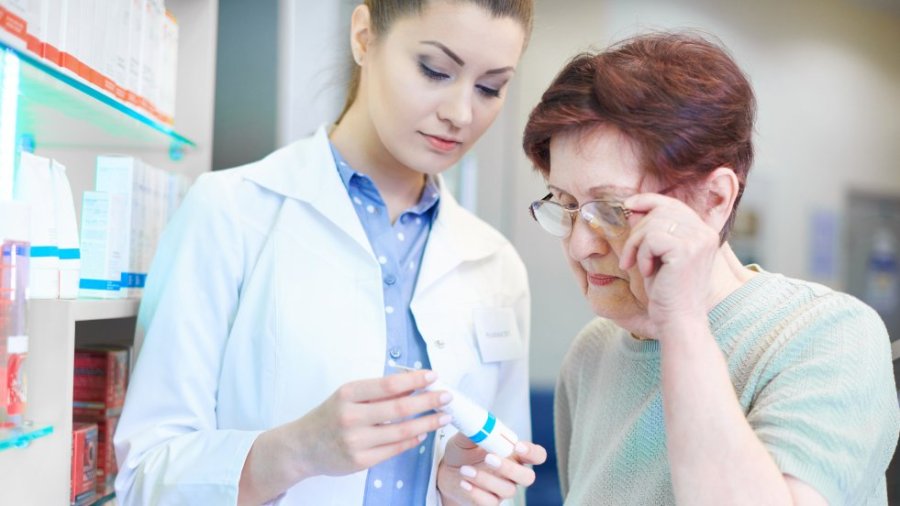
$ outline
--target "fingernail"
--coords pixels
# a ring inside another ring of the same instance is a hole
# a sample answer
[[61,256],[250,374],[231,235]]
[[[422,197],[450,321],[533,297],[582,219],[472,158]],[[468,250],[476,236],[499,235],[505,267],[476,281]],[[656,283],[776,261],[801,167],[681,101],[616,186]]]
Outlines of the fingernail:
[[515,451],[520,454],[526,454],[528,451],[528,446],[524,443],[520,441],[515,444]]
[[445,425],[449,424],[452,420],[452,416],[448,415],[444,414],[446,415],[441,416],[439,420],[439,422],[442,426]]
[[484,461],[487,465],[496,469],[500,467],[503,461],[497,455],[489,453],[486,456]]
[[434,371],[429,371],[425,373],[425,378],[429,383],[433,382],[437,379],[437,375]]
[[418,437],[419,442],[423,442],[427,437],[427,433],[422,433],[424,434],[420,434]]
[[453,398],[452,394],[448,392],[444,392],[440,395],[439,399],[442,405],[448,404]]
[[476,469],[472,467],[467,465],[463,465],[460,469],[460,474],[469,478],[475,478],[477,474],[477,473]]
[[460,487],[467,491],[472,491],[472,485],[466,481],[464,480],[463,479],[460,483]]

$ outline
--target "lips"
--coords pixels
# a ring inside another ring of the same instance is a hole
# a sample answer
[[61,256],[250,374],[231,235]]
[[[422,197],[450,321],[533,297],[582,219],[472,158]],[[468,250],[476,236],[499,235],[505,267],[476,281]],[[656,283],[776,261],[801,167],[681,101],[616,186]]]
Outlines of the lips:
[[452,151],[463,143],[456,139],[438,136],[430,135],[423,132],[418,132],[424,136],[431,146],[435,149],[442,152],[448,152]]
[[621,278],[615,276],[611,276],[599,274],[588,274],[587,277],[589,283],[593,286],[606,286]]

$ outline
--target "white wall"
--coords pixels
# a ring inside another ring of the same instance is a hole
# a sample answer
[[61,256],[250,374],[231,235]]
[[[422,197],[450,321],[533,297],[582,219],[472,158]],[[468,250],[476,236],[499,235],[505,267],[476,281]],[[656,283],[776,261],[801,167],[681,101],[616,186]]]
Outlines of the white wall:
[[353,7],[360,2],[353,0],[310,1],[306,0],[280,0],[278,104],[278,127],[277,144],[281,146],[310,134],[320,125],[333,122],[342,108],[349,76],[350,51],[349,46],[349,31],[350,17]]
[[[900,195],[900,65],[900,11],[880,10],[863,1],[821,0],[722,2],[707,0],[538,0],[535,35],[520,69],[516,132],[521,133],[531,108],[567,58],[594,45],[598,48],[641,31],[657,28],[696,28],[719,36],[751,79],[759,102],[756,143],[757,155],[744,203],[762,211],[762,239],[760,255],[767,269],[810,279],[808,241],[810,213],[821,211],[841,216],[847,187]],[[552,384],[570,341],[591,315],[576,289],[557,242],[543,235],[524,213],[518,213],[508,232],[528,265],[533,293],[532,378],[536,384]],[[516,161],[514,203],[517,210],[542,195],[543,185],[519,150]],[[841,287],[841,271],[818,280]]]

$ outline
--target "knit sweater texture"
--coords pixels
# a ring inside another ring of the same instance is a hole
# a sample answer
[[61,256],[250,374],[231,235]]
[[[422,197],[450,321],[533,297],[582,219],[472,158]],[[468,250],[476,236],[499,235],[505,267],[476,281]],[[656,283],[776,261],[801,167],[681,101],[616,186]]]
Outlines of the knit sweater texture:
[[[782,472],[800,479],[820,492],[831,505],[887,505],[885,472],[893,454],[900,429],[900,413],[893,375],[889,337],[881,319],[873,310],[855,298],[820,285],[762,271],[718,304],[708,315],[710,329],[724,355],[736,396],[750,425]],[[667,454],[665,424],[661,390],[660,342],[634,339],[629,332],[600,317],[586,325],[567,354],[556,390],[555,425],[559,472],[566,505],[662,505],[675,503]]]

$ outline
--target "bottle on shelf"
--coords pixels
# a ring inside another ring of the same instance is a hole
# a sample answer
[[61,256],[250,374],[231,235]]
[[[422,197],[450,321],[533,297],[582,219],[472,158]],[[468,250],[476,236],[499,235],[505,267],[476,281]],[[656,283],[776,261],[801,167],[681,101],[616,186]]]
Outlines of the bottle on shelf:
[[28,239],[29,205],[20,202],[0,201],[0,427],[18,426],[22,424],[27,396],[27,381],[24,364],[28,349],[28,338],[26,332],[26,289],[28,285],[29,245]]

